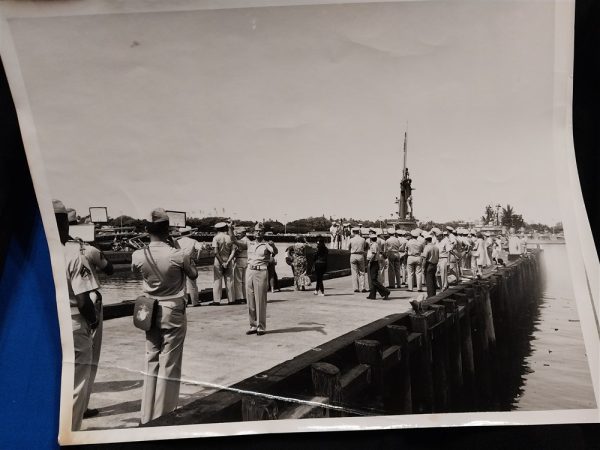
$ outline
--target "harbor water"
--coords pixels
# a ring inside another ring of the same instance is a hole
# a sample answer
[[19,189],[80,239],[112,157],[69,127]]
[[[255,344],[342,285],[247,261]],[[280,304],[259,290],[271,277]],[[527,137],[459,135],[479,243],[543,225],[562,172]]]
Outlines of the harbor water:
[[[133,273],[129,270],[119,270],[109,277],[99,274],[104,304],[111,304],[134,299],[141,295],[142,278],[140,273]],[[292,277],[292,272],[291,268],[285,261],[286,254],[285,251],[292,243],[275,243],[276,246],[279,251],[276,257],[277,264],[276,271],[279,277]],[[199,290],[207,289],[211,289],[213,284],[213,266],[198,266],[198,277],[196,281]]]

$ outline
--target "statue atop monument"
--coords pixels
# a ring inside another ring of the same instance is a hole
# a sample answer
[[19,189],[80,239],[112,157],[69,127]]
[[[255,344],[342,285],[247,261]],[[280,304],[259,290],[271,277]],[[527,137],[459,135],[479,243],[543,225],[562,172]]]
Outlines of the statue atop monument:
[[400,197],[397,199],[398,207],[399,222],[406,221],[412,222],[415,221],[414,217],[414,213],[412,191],[413,191],[412,184],[412,180],[410,177],[409,171],[406,165],[407,157],[407,132],[405,132],[404,143],[403,166],[402,178],[400,184]]

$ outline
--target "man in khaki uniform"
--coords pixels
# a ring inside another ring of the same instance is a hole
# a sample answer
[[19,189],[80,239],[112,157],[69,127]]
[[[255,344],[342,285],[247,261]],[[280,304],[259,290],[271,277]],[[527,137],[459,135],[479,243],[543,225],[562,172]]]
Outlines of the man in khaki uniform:
[[422,273],[421,256],[424,246],[417,238],[421,235],[420,229],[413,229],[411,232],[411,238],[407,244],[407,256],[408,287],[409,291],[413,291],[414,282],[416,278],[417,289],[420,293],[422,285]]
[[235,250],[232,237],[228,233],[229,225],[224,222],[220,222],[215,225],[217,233],[214,237],[212,243],[212,248],[214,249],[215,255],[213,270],[213,305],[224,304],[221,302],[222,292],[222,285],[224,279],[227,296],[227,304],[234,304],[233,275],[233,260],[235,256]]
[[389,236],[386,242],[386,252],[388,260],[388,288],[392,289],[396,287],[401,288],[401,265],[400,257],[401,243],[398,236],[400,230],[395,230],[393,227],[388,229]]
[[177,407],[179,397],[183,350],[187,327],[185,289],[186,277],[196,280],[198,272],[182,249],[174,247],[169,235],[169,217],[164,209],[158,208],[151,212],[150,219],[147,229],[150,236],[150,242],[148,246],[135,251],[132,255],[132,271],[142,273],[142,289],[146,297],[157,300],[155,315],[155,322],[150,330],[146,331],[145,371],[141,407],[141,424],[146,423],[172,411]]
[[368,292],[365,288],[365,247],[366,241],[360,234],[360,228],[354,227],[352,230],[352,236],[349,240],[348,247],[350,254],[350,261],[352,285],[355,293],[361,292]]
[[53,200],[53,207],[59,233],[60,240],[64,247],[64,258],[71,311],[74,351],[74,378],[72,424],[72,431],[80,430],[89,397],[89,386],[93,352],[93,341],[92,332],[99,325],[95,306],[89,295],[99,287],[92,273],[91,265],[81,251],[80,242],[69,239],[69,223],[67,209],[60,200]]
[[246,273],[248,262],[248,252],[247,254],[248,247],[251,242],[247,236],[247,232],[246,228],[242,227],[235,230],[235,243],[236,251],[234,263],[234,298],[236,303],[246,303],[246,284],[245,286]]
[[[96,416],[99,412],[98,409],[91,409],[88,407],[96,376],[101,352],[103,329],[103,310],[102,297],[99,290],[95,290],[89,294],[91,300],[94,302],[98,323],[97,327],[92,332],[92,359],[89,380],[87,384],[88,388],[85,405],[86,407],[83,417],[84,419]],[[101,286],[96,272],[100,271],[108,275],[113,275],[113,266],[99,249],[89,244],[77,239],[68,238],[72,241],[77,241],[80,245],[80,251],[86,258],[89,263],[93,277],[97,285]],[[69,226],[77,224],[77,215],[75,210],[71,208],[67,208],[69,222]]]
[[441,287],[442,291],[448,289],[448,269],[450,262],[450,256],[454,246],[448,235],[448,231],[444,231],[442,240],[438,244],[439,253],[438,258],[438,265],[440,277]]
[[[189,237],[192,229],[188,227],[186,227],[180,230],[181,236],[177,241],[178,245],[190,259],[193,264],[198,257],[203,247],[198,241]],[[186,276],[186,293],[189,297],[188,301],[191,303],[192,307],[196,307],[200,306],[198,289],[196,281]]]
[[264,335],[266,331],[266,320],[267,294],[269,285],[268,276],[268,264],[275,250],[268,243],[264,241],[264,228],[258,223],[255,227],[255,241],[251,241],[248,245],[248,263],[246,279],[246,296],[248,304],[250,328],[245,334],[251,334]]

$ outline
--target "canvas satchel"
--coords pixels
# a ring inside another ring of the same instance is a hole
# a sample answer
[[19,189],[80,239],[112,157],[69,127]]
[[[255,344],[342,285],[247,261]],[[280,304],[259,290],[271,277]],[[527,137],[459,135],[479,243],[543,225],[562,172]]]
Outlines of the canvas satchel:
[[[158,308],[158,300],[143,296],[139,296],[135,301],[133,316],[133,322],[136,327],[144,331],[149,331],[153,326],[155,321],[157,306]],[[158,278],[162,281],[162,277],[152,256],[148,247],[144,247],[143,251],[147,262]]]
[[135,301],[133,316],[133,322],[136,327],[144,331],[149,331],[153,326],[155,319],[158,301],[156,299],[152,299],[145,296],[140,296]]

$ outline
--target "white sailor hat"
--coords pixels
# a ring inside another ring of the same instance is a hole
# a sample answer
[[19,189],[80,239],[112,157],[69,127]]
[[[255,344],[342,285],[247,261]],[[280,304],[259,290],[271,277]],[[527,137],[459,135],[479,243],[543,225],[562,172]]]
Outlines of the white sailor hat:
[[420,234],[420,230],[418,229],[414,229],[410,231],[410,234],[414,237],[418,237]]
[[165,221],[169,222],[169,218],[164,208],[156,208],[150,212],[150,222],[155,223],[163,222]]
[[228,227],[226,222],[219,222],[214,225],[215,230],[216,229],[220,229]]
[[55,214],[68,214],[68,212],[65,206],[62,201],[55,199],[53,199],[53,209]]

